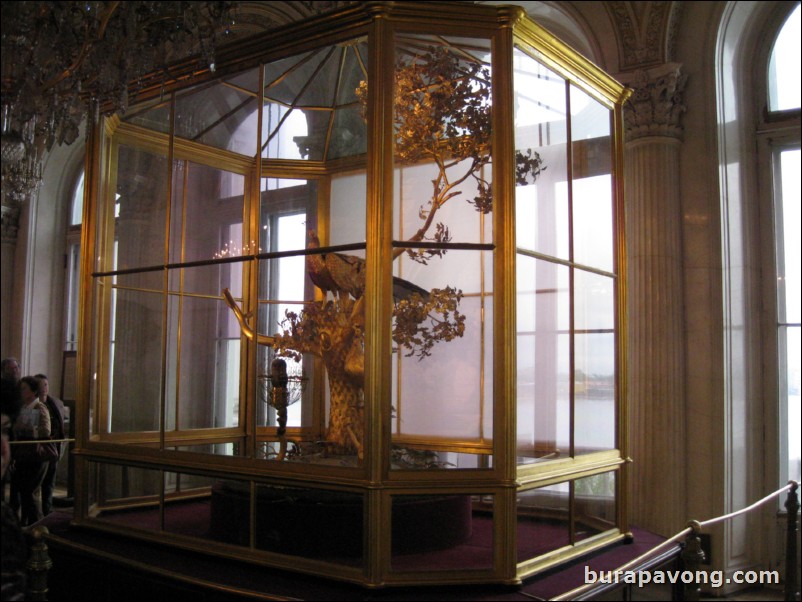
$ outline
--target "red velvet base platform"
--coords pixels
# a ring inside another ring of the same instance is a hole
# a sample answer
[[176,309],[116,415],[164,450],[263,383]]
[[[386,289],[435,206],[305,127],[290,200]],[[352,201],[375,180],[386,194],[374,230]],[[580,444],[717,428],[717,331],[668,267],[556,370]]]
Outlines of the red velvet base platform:
[[[255,545],[260,549],[308,557],[323,556],[360,557],[363,550],[363,497],[357,494],[278,487],[261,487],[257,495],[255,523]],[[406,554],[445,549],[462,544],[472,536],[471,498],[467,495],[415,496],[393,496],[392,513],[392,549],[395,554]],[[247,546],[249,541],[250,492],[238,483],[222,481],[212,487],[211,502],[210,537],[219,541]]]

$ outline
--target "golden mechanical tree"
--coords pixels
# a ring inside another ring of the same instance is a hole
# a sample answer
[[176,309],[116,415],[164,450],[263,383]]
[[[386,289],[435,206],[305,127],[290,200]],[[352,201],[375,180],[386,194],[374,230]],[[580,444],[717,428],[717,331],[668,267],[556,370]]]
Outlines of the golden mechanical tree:
[[[396,249],[394,259],[405,253],[413,260],[425,264],[445,254],[452,238],[449,226],[436,220],[441,207],[461,197],[485,215],[493,210],[492,188],[484,174],[491,161],[491,87],[489,70],[480,62],[438,47],[416,56],[400,59],[396,65],[394,113],[395,159],[401,164],[431,163],[437,168],[430,198],[419,209],[421,224],[407,242],[433,244],[427,249]],[[299,360],[304,353],[320,357],[326,368],[330,390],[330,413],[325,440],[334,453],[362,456],[364,387],[364,316],[365,260],[341,253],[323,252],[307,256],[307,270],[313,283],[323,292],[323,300],[306,304],[301,313],[287,312],[280,332],[272,336],[256,335],[257,342],[273,347],[277,355]],[[458,311],[463,291],[447,286],[428,291],[397,277],[393,279],[393,340],[399,350],[425,361],[435,344],[463,336],[465,316]],[[533,182],[544,168],[537,152],[516,153],[518,184]],[[255,336],[228,292],[226,296],[247,337]],[[364,107],[367,100],[367,83],[363,81],[356,92]],[[316,234],[310,231],[310,248],[320,247]],[[464,198],[464,188],[477,190],[474,198]]]

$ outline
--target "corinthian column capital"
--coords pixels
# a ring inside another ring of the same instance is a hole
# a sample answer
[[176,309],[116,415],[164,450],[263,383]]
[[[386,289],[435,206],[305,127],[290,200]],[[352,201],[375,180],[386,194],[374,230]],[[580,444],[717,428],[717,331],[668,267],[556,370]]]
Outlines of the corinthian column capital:
[[686,111],[683,98],[687,75],[681,73],[680,65],[671,63],[651,70],[639,70],[620,76],[623,82],[633,89],[633,94],[624,106],[624,115],[626,138],[628,142],[640,138],[650,136],[661,136],[682,139],[681,115]]

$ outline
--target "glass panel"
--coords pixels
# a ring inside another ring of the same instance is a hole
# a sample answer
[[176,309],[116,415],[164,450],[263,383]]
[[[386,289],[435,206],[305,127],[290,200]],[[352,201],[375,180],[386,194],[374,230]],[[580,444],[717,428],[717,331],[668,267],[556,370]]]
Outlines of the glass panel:
[[[361,565],[363,553],[364,498],[361,494],[342,491],[265,485],[256,487],[254,542],[256,549],[309,558],[314,558],[340,564],[357,566]],[[229,506],[225,514],[230,516],[229,521],[238,522],[240,515],[247,517],[250,513],[250,507],[244,493],[228,491],[226,497],[219,498]]]
[[119,146],[116,202],[119,206],[114,239],[117,245],[117,269],[141,268],[146,266],[163,265],[165,258],[165,240],[166,202],[168,179],[168,163],[165,157],[149,153],[138,149]]
[[106,372],[113,361],[114,346],[113,341],[113,336],[109,333],[113,332],[114,306],[110,303],[116,294],[113,289],[111,277],[99,277],[94,280],[92,295],[96,301],[91,308],[91,320],[92,324],[91,341],[91,355],[89,373],[89,397],[90,401],[89,414],[89,433],[93,436],[108,432],[109,424],[106,410],[111,389],[111,378]]
[[[201,428],[233,427],[239,424],[240,332],[238,325],[229,323],[231,312],[223,301],[218,298],[208,298],[171,296],[169,301],[167,399],[167,428],[181,430]],[[221,329],[221,324],[228,325],[228,331]],[[174,421],[177,407],[178,421]]]
[[612,166],[612,146],[610,134],[611,115],[608,109],[577,88],[570,86],[572,154],[573,243],[574,261],[612,272],[614,268],[613,257],[613,196],[611,172]]
[[[407,306],[412,300],[399,303],[395,330],[396,342],[401,337],[408,337],[407,328],[416,328],[415,337],[423,341],[428,337],[434,343],[424,356],[420,356],[421,344],[399,346],[393,365],[395,385],[393,395],[394,468],[424,468],[428,467],[453,468],[478,468],[487,458],[470,460],[465,456],[473,453],[488,454],[492,448],[492,370],[486,370],[485,358],[492,355],[492,332],[484,326],[493,317],[482,306],[482,296],[463,297],[456,310],[464,318],[462,335],[450,341],[434,329],[430,317],[419,323],[406,317]],[[479,254],[472,252],[453,252],[468,258]]]
[[770,57],[768,78],[769,82],[769,106],[771,111],[778,111],[799,108],[802,95],[802,87],[799,76],[800,70],[800,39],[802,39],[801,27],[800,6],[798,5],[788,18],[777,38]]
[[615,322],[615,312],[614,279],[576,269],[575,274],[575,315],[574,418],[575,422],[574,443],[574,454],[578,455],[606,449],[614,449],[616,440],[616,354],[614,328]]
[[591,476],[574,481],[574,540],[579,541],[613,528],[616,526],[616,500],[615,496],[616,482],[616,472],[610,472]]
[[[787,459],[787,475],[781,475],[781,483],[785,484],[788,479],[800,480],[800,442],[802,438],[800,415],[800,322],[801,307],[800,266],[800,194],[800,150],[796,148],[779,151],[779,181],[776,212],[777,264],[780,380],[781,424],[787,424],[785,432],[781,432],[780,439],[788,448],[783,454]],[[796,13],[798,39],[799,8]]]
[[[99,519],[130,528],[170,532],[185,536],[196,537],[247,546],[249,541],[249,512],[231,516],[226,513],[231,509],[220,500],[230,491],[248,491],[248,483],[180,473],[167,472],[123,466],[97,464],[96,477],[104,510],[97,515]],[[162,525],[160,496],[163,488],[164,494],[164,513]]]
[[517,260],[517,453],[519,464],[565,457],[570,454],[570,361],[568,268],[519,254]]
[[166,472],[164,476],[165,480],[164,511],[164,531],[186,536],[208,539],[212,538],[211,492],[218,479],[212,477],[195,475],[183,473]]
[[[490,215],[492,199],[487,202],[487,212],[478,211],[476,203],[484,203],[484,198],[480,186],[472,177],[464,182],[456,183],[447,190],[438,190],[443,179],[460,179],[464,174],[473,173],[482,178],[482,185],[490,187],[491,181],[490,167],[476,168],[472,161],[465,160],[452,165],[442,173],[434,163],[421,163],[395,170],[396,183],[395,199],[394,236],[395,240],[419,241],[420,230],[427,227],[427,220],[432,207],[437,207],[434,219],[424,238],[437,242],[470,243],[492,243],[492,219]],[[439,223],[447,228],[448,232],[440,233]],[[448,196],[450,203],[443,200]]]
[[800,184],[800,165],[802,161],[802,151],[798,149],[786,150],[780,153],[781,186],[781,207],[778,207],[778,240],[782,242],[777,254],[781,257],[778,263],[779,303],[780,312],[779,321],[789,323],[799,323],[802,318],[802,288],[801,284],[802,268],[802,248],[800,226],[802,219],[799,200],[802,195],[802,188]]
[[[367,181],[365,171],[359,171],[335,176],[331,178],[330,203],[329,244],[333,245],[362,243],[366,242],[366,217],[367,197],[366,193]],[[309,227],[316,225],[316,221]],[[359,254],[355,251],[351,253]]]
[[615,338],[613,334],[577,334],[575,338],[575,411],[574,454],[577,455],[615,448],[616,435],[615,380]]
[[262,155],[267,158],[324,160],[365,153],[366,149],[366,128],[356,90],[367,77],[367,55],[365,39],[357,39],[274,62],[265,66],[265,77]]
[[224,82],[203,83],[197,87],[177,94],[175,106],[175,135],[188,140],[221,149],[230,150],[250,157],[255,156],[257,145],[256,131],[254,117],[258,112],[257,94]]
[[433,495],[393,495],[391,513],[391,569],[398,572],[488,569],[493,568],[493,540],[494,496],[457,493]]
[[[182,270],[175,269],[168,272],[169,282],[169,290],[174,293],[179,293],[209,296],[221,297],[223,288],[228,288],[236,298],[241,298],[243,262],[231,262],[186,268]],[[240,229],[238,224],[236,230]]]
[[[355,465],[361,455],[364,426],[362,413],[364,366],[363,335],[363,305],[356,302],[364,293],[366,267],[363,248],[301,255],[305,247],[316,248],[365,242],[365,173],[357,172],[333,178],[329,199],[328,224],[318,222],[317,182],[268,178],[263,180],[260,222],[260,246],[264,252],[289,254],[259,261],[258,332],[275,337],[258,349],[257,384],[261,397],[257,411],[258,425],[274,428],[265,430],[261,453],[264,458]],[[315,377],[315,365],[325,369],[325,381]],[[275,380],[286,386],[272,387]]]
[[[102,507],[124,506],[136,502],[144,502],[149,501],[157,505],[161,489],[161,471],[113,464],[98,464],[98,504]],[[150,528],[159,528],[157,507],[155,521],[133,521],[135,526],[144,526],[143,522]],[[108,515],[104,513],[102,517],[107,519],[116,520],[130,524],[127,513],[119,513],[119,519],[113,519],[114,513]]]
[[109,348],[111,369],[109,375],[112,388],[109,406],[111,431],[118,432],[154,431],[159,429],[160,422],[164,294],[123,289],[119,289],[114,292],[111,304],[113,318]]
[[516,237],[518,247],[565,259],[569,258],[567,176],[567,120],[565,80],[516,48],[513,54],[515,111],[515,144],[520,162],[529,161],[529,174],[523,181],[519,179],[516,191]]
[[787,421],[787,443],[788,473],[787,478],[799,481],[802,476],[801,460],[802,454],[802,437],[800,425],[802,425],[802,412],[800,408],[800,368],[802,357],[802,344],[800,334],[800,326],[781,328],[780,340],[786,339],[787,343],[784,350],[787,363],[785,385],[787,393],[787,408],[785,417]]
[[228,186],[240,191],[243,187],[244,176],[187,161],[175,161],[174,165],[171,227],[170,238],[170,263],[198,261],[229,257],[258,251],[244,239],[242,232],[243,207],[244,199],[241,193],[233,196],[227,196]]
[[67,253],[65,277],[66,285],[65,331],[65,351],[73,351],[77,349],[78,331],[78,317],[80,278],[80,266],[81,262],[80,247],[80,243],[69,244]]
[[486,231],[481,226],[482,219],[492,211],[493,200],[490,173],[491,76],[489,66],[491,58],[488,41],[475,39],[430,38],[422,36],[397,37],[395,125],[395,161],[405,166],[396,172],[395,214],[394,237],[401,240],[430,240],[438,242],[493,242],[482,238]]
[[82,170],[75,188],[71,205],[70,226],[81,225],[83,217],[84,195],[85,172]]
[[340,107],[333,115],[332,128],[327,151],[327,159],[334,159],[364,154],[367,150],[367,137],[365,120],[363,116],[363,110],[361,106]]
[[[288,331],[281,349],[301,352],[302,356],[283,355],[271,346],[260,345],[257,352],[257,422],[259,426],[276,427],[260,447],[261,457],[268,459],[308,461],[319,458],[319,449],[296,445],[302,426],[306,435],[311,433],[314,416],[323,414],[322,409],[315,410],[312,399],[322,399],[322,391],[316,394],[308,384],[313,381],[314,355],[321,353],[317,341],[300,335],[298,330],[290,334],[291,322],[320,325],[320,316],[313,315],[317,305],[304,306],[303,301],[314,299],[314,287],[307,275],[307,260],[302,254],[277,257],[259,261],[259,291],[258,328],[260,333],[273,336]],[[265,178],[262,185],[260,221],[260,247],[264,252],[277,253],[301,252],[306,246],[310,227],[315,221],[318,184],[314,181]],[[318,440],[324,436],[321,432],[315,432],[313,439]],[[308,307],[312,312],[303,312]]]
[[[393,336],[398,351],[394,360],[393,421],[394,444],[392,462],[393,468],[417,468],[426,466],[475,468],[488,465],[492,439],[492,355],[492,314],[486,300],[492,293],[492,252],[432,248],[397,250],[393,265],[395,298]],[[446,243],[492,243],[492,190],[490,180],[491,57],[488,40],[399,35],[396,40],[395,158],[400,167],[395,170],[393,238],[398,241]]]
[[170,126],[170,108],[171,104],[168,96],[163,99],[158,98],[138,105],[126,112],[122,118],[123,121],[155,131],[168,134]]
[[574,315],[576,331],[603,330],[613,332],[615,325],[615,279],[580,270],[574,270],[574,276],[575,282]]
[[570,525],[569,521],[570,511],[569,484],[566,482],[531,490],[519,492],[517,496],[517,558],[520,563],[560,548],[570,545]]
[[214,455],[230,456],[239,455],[240,443],[236,442],[231,442],[227,443],[203,443],[195,445],[185,445],[166,448],[178,451],[182,451]]

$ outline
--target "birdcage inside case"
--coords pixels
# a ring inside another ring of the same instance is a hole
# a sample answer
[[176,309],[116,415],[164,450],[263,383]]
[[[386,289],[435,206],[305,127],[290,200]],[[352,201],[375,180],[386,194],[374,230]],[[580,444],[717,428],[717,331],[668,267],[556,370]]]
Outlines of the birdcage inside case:
[[173,85],[142,90],[126,114],[99,120],[90,138],[80,380],[81,422],[77,451],[80,479],[76,523],[228,557],[374,586],[413,584],[518,583],[524,578],[622,538],[627,526],[624,509],[625,465],[621,156],[621,86],[533,22],[518,8],[449,3],[370,2],[271,32],[220,51],[215,72],[178,74]]

